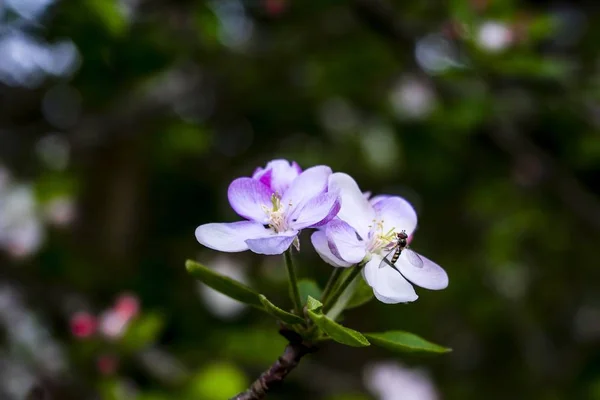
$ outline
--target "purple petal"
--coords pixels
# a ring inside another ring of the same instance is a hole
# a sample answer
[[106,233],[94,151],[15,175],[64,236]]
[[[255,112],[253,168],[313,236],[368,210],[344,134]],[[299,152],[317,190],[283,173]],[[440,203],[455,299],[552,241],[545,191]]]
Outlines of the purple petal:
[[343,221],[338,219],[330,221],[325,228],[325,232],[330,249],[335,256],[347,262],[354,264],[362,261],[366,254],[366,243],[358,239],[356,232],[350,225]]
[[271,201],[272,192],[268,187],[257,180],[250,178],[238,178],[231,183],[228,190],[228,197],[231,207],[241,216],[250,220],[264,224],[268,223],[268,218],[263,207],[272,208]]
[[400,197],[395,196],[391,197],[383,198],[376,202],[373,206],[377,215],[377,219],[383,221],[383,232],[387,232],[392,229],[397,232],[398,232],[404,229],[409,237],[414,231],[417,225],[417,215],[413,207],[404,199]]
[[270,188],[274,192],[275,192],[271,187],[271,183],[273,172],[274,171],[270,169],[270,170],[263,171],[259,174],[255,174],[255,176],[253,176],[253,179],[257,179],[266,186]]
[[448,285],[449,281],[448,276],[444,269],[432,261],[419,254],[424,264],[420,268],[412,265],[407,258],[408,254],[406,251],[401,253],[400,257],[395,264],[405,278],[417,285],[426,289],[435,290],[445,289]]
[[339,211],[340,207],[340,199],[338,193],[325,193],[311,199],[303,205],[301,209],[296,209],[288,217],[289,224],[294,229],[298,230],[310,227],[316,227],[324,225],[333,219]]
[[349,267],[353,265],[353,264],[344,261],[335,256],[331,251],[329,247],[326,235],[324,231],[315,231],[311,237],[311,241],[315,249],[319,255],[326,263],[336,267]]
[[298,235],[298,231],[288,231],[269,236],[246,240],[246,243],[251,251],[258,254],[273,255],[281,254],[287,250]]
[[341,219],[346,222],[356,230],[362,238],[367,239],[369,231],[375,217],[375,212],[373,208],[365,197],[352,177],[344,173],[335,173],[330,176],[328,187],[330,192],[339,191],[341,198],[341,208],[337,216]]
[[270,188],[273,192],[277,192],[280,196],[284,194],[295,179],[302,171],[298,164],[295,162],[290,163],[290,162],[281,158],[268,162],[265,168],[258,168],[251,178],[259,180]]
[[392,197],[394,196],[386,195],[376,195],[378,196],[373,196],[373,197],[369,199],[369,201],[373,206],[380,201],[388,198]]
[[270,230],[265,228],[259,223],[247,221],[230,223],[210,223],[199,226],[195,231],[195,235],[198,242],[207,247],[216,250],[226,252],[239,252],[248,250],[247,239],[265,236],[269,234]]
[[306,170],[295,179],[289,188],[284,194],[282,198],[282,204],[287,205],[292,204],[292,208],[300,208],[311,199],[327,191],[327,181],[332,172],[330,167],[323,166],[316,166]]
[[366,264],[364,272],[365,280],[373,289],[377,299],[385,303],[390,304],[411,302],[417,300],[418,296],[414,290],[413,286],[397,271],[393,268],[388,266],[378,268],[382,258],[374,255],[372,259]]

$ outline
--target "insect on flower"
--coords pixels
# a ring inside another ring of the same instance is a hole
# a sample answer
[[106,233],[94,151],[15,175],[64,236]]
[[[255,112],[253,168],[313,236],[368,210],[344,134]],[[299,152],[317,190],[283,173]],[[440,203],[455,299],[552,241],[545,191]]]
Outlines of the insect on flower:
[[416,268],[422,268],[424,263],[422,258],[408,247],[408,236],[404,230],[401,231],[396,233],[396,240],[390,244],[391,247],[389,252],[382,260],[378,268],[382,268],[387,265],[388,265],[397,270],[395,264],[398,260],[403,251],[404,252],[409,263]]

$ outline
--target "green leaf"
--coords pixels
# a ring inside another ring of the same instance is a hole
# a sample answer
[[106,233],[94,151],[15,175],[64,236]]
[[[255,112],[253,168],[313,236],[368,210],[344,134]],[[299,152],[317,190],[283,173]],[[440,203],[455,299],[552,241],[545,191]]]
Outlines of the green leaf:
[[243,284],[225,276],[221,275],[210,269],[198,263],[188,259],[186,262],[186,268],[190,274],[201,281],[208,286],[240,302],[254,306],[263,310],[263,305],[259,297],[259,294]]
[[358,307],[365,304],[371,300],[372,300],[374,296],[372,288],[366,283],[362,277],[358,277],[356,280],[357,282],[354,292],[348,303],[345,308],[350,309]]
[[401,331],[387,331],[389,332],[375,333],[365,333],[365,335],[374,344],[393,351],[408,352],[418,352],[441,353],[445,353],[453,350],[430,342],[412,333]]
[[210,364],[206,366],[194,376],[191,379],[190,385],[187,389],[185,398],[193,399],[218,400],[229,398],[242,391],[248,387],[248,380],[243,371],[236,366],[232,364],[224,362],[217,362],[219,363]]
[[306,305],[308,310],[312,310],[314,311],[319,310],[319,313],[323,305],[319,300],[317,300],[311,296],[308,296],[307,303]]
[[301,279],[298,283],[299,290],[301,299],[305,305],[308,297],[310,296],[316,299],[321,298],[322,292],[317,283],[311,280],[307,279]]
[[364,347],[370,345],[369,341],[359,332],[343,326],[337,323],[321,313],[322,303],[309,296],[307,304],[308,314],[311,320],[324,332],[332,339],[337,342],[354,347]]
[[137,351],[154,343],[157,339],[164,326],[164,321],[161,315],[154,313],[146,314],[131,321],[121,342],[123,347],[130,351]]
[[264,307],[265,311],[276,318],[286,323],[291,324],[302,324],[305,322],[304,319],[296,315],[286,311],[278,307],[269,301],[263,294],[259,295],[259,299]]

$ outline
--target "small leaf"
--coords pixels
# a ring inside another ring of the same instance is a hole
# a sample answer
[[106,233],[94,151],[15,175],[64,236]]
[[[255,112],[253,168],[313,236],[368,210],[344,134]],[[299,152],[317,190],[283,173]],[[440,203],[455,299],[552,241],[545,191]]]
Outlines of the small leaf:
[[306,305],[308,310],[316,310],[322,308],[323,304],[318,300],[317,300],[311,296],[308,296],[307,304]]
[[301,279],[298,283],[299,290],[301,299],[304,305],[306,303],[308,296],[310,296],[316,299],[321,298],[322,292],[318,285],[314,281],[307,279]]
[[365,304],[374,298],[373,290],[365,281],[361,276],[356,279],[357,282],[354,292],[348,303],[345,308],[350,309],[358,307]]
[[230,297],[243,303],[248,304],[263,309],[263,305],[259,298],[259,294],[254,291],[250,288],[228,277],[221,275],[210,269],[194,261],[188,260],[186,263],[186,268],[190,274],[201,281],[208,286]]
[[308,315],[315,324],[333,340],[346,345],[354,347],[364,347],[370,345],[369,341],[359,332],[343,326],[337,323],[321,313],[322,303],[309,296],[307,304],[308,311]]
[[286,323],[291,324],[302,324],[305,322],[304,319],[296,315],[286,311],[278,307],[269,301],[265,296],[261,294],[259,298],[263,306],[265,311],[276,318]]
[[430,342],[412,333],[401,331],[387,331],[389,332],[375,333],[365,333],[365,336],[374,344],[393,351],[408,352],[446,353],[453,350]]

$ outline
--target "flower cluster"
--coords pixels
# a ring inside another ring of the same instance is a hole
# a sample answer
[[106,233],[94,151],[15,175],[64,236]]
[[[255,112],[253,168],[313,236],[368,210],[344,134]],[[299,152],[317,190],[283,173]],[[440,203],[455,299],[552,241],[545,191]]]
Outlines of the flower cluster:
[[17,259],[24,258],[36,253],[42,246],[47,235],[46,230],[46,224],[62,227],[68,226],[76,217],[75,203],[68,195],[56,196],[42,203],[36,196],[33,184],[16,181],[7,169],[0,165],[0,250],[6,251],[10,256]]
[[139,301],[136,296],[128,294],[122,294],[116,301],[114,306],[105,311],[97,317],[90,313],[83,311],[77,312],[73,314],[70,321],[71,331],[75,337],[83,339],[89,338],[98,333],[103,337],[110,340],[118,339],[124,335],[131,322],[139,313]]
[[225,252],[237,252],[249,250],[259,254],[273,255],[285,253],[293,244],[299,250],[299,234],[302,229],[316,228],[310,239],[315,249],[326,263],[338,268],[361,267],[364,279],[373,289],[374,295],[383,303],[399,303],[412,302],[418,298],[412,284],[431,290],[444,289],[448,284],[447,274],[440,266],[423,256],[417,255],[420,261],[417,265],[409,259],[412,252],[401,251],[393,264],[385,257],[398,246],[398,234],[405,233],[410,239],[417,226],[417,215],[410,203],[398,196],[382,195],[372,197],[362,192],[353,178],[345,173],[334,173],[328,166],[317,166],[302,171],[298,164],[284,160],[275,160],[268,163],[265,168],[258,168],[251,177],[242,177],[234,180],[229,186],[228,197],[231,208],[246,221],[227,223],[210,223],[199,226],[195,232],[197,240],[203,245],[212,249]]

